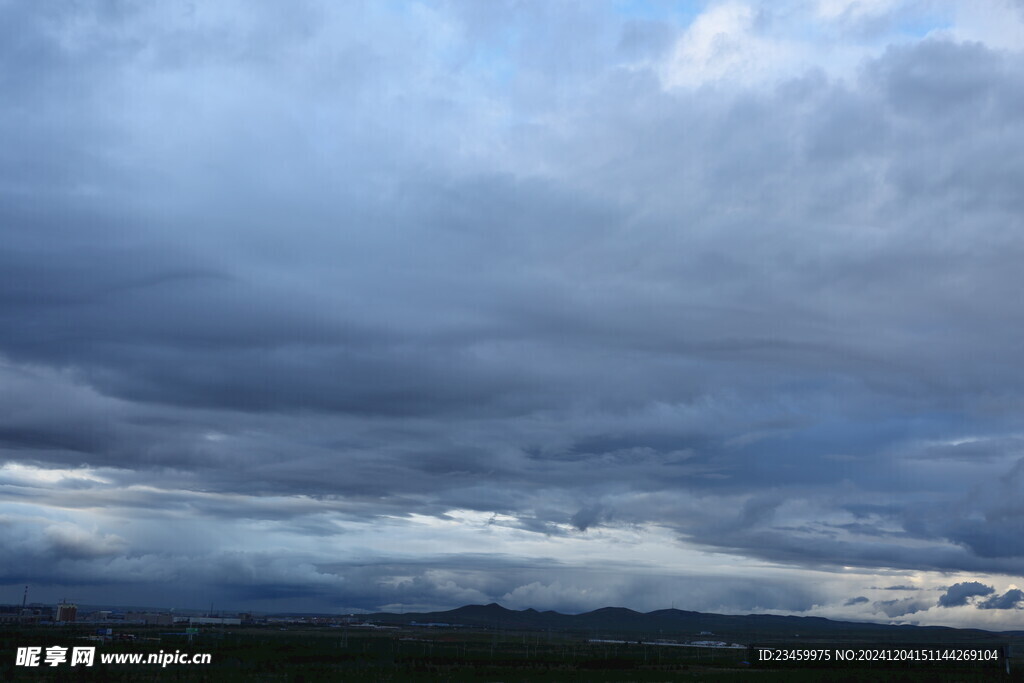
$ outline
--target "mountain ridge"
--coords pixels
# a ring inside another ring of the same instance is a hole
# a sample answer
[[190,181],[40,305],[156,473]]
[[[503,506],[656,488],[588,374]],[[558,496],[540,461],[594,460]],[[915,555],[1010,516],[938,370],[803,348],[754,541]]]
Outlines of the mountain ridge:
[[419,613],[380,613],[361,615],[364,620],[392,624],[410,624],[415,621],[491,629],[542,630],[635,634],[728,636],[738,642],[748,642],[783,639],[787,640],[840,639],[914,640],[971,641],[1024,636],[1024,631],[993,632],[981,629],[834,620],[818,616],[758,614],[728,615],[673,609],[662,609],[644,613],[621,607],[604,607],[578,614],[565,614],[549,610],[541,612],[535,609],[512,610],[493,602],[486,605],[466,605],[450,610]]

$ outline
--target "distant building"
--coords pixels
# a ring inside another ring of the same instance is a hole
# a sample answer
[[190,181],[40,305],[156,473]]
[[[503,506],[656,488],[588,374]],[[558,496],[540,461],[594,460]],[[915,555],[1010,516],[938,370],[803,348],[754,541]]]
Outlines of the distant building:
[[[187,617],[188,625],[241,625],[241,619],[237,618],[213,617]],[[178,617],[173,621],[177,622],[182,618]]]
[[76,620],[77,610],[77,605],[69,603],[61,603],[56,606],[55,621],[60,622],[73,622]]
[[33,624],[52,620],[53,609],[51,607],[37,603],[32,603],[27,606],[17,605],[0,605],[0,623],[7,624],[21,623],[24,624]]
[[174,617],[168,613],[138,612],[129,612],[124,615],[124,620],[127,622],[142,623],[148,625],[172,625],[174,621]]
[[42,616],[37,609],[35,612],[26,609],[19,612],[8,612],[0,613],[0,624],[37,624],[42,620]]

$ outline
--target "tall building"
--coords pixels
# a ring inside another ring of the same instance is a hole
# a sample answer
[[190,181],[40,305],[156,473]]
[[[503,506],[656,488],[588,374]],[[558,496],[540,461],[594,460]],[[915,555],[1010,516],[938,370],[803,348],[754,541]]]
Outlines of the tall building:
[[60,622],[75,622],[77,611],[77,605],[69,603],[61,603],[57,605],[55,617],[55,621]]

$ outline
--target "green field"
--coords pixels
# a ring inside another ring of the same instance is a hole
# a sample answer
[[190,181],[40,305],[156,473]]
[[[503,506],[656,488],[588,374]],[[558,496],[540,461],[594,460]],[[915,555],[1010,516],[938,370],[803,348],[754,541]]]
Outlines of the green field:
[[[82,625],[74,627],[41,627],[10,629],[0,632],[0,681],[136,681],[159,680],[192,681],[627,681],[742,681],[852,681],[875,680],[916,681],[1024,681],[1024,662],[1014,650],[1010,676],[1000,667],[942,667],[908,664],[856,669],[848,667],[759,669],[745,663],[749,651],[585,642],[587,634],[414,628],[380,631],[353,628],[305,627],[214,627],[203,629],[190,645],[186,636],[168,634],[172,627],[120,627],[116,633],[133,635],[138,639],[100,644],[83,640],[96,629]],[[97,646],[97,660],[93,667],[31,667],[14,666],[17,646]],[[211,653],[211,665],[101,664],[100,654],[161,652]]]

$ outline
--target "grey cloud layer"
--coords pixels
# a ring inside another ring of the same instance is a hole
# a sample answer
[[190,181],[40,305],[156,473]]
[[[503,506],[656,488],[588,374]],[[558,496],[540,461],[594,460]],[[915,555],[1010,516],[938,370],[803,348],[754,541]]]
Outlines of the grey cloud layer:
[[[1024,492],[1020,413],[1024,391],[1020,308],[1024,166],[1024,94],[1021,55],[935,38],[891,48],[844,81],[814,69],[769,88],[666,91],[640,59],[664,54],[669,24],[615,21],[594,11],[540,3],[522,14],[452,4],[405,19],[372,4],[343,15],[312,3],[284,17],[267,8],[244,12],[245,22],[215,11],[86,4],[76,13],[7,4],[0,79],[13,96],[0,110],[5,149],[0,154],[0,351],[4,359],[0,444],[4,459],[46,467],[105,467],[113,484],[77,483],[72,490],[7,487],[6,500],[145,509],[153,504],[125,487],[159,480],[165,492],[147,494],[201,518],[291,519],[308,534],[331,533],[306,506],[360,519],[467,509],[510,516],[518,528],[552,534],[585,532],[603,525],[659,524],[706,548],[798,565],[1019,573]],[[78,537],[40,531],[24,550],[39,557],[139,559],[112,532]],[[515,584],[470,589],[454,580],[450,598],[415,587],[380,599],[427,604],[513,593]],[[260,502],[255,496],[296,496],[303,502]],[[893,614],[913,613],[914,605],[886,605]],[[341,593],[351,605],[366,585]],[[1020,602],[1007,592],[991,606]]]

